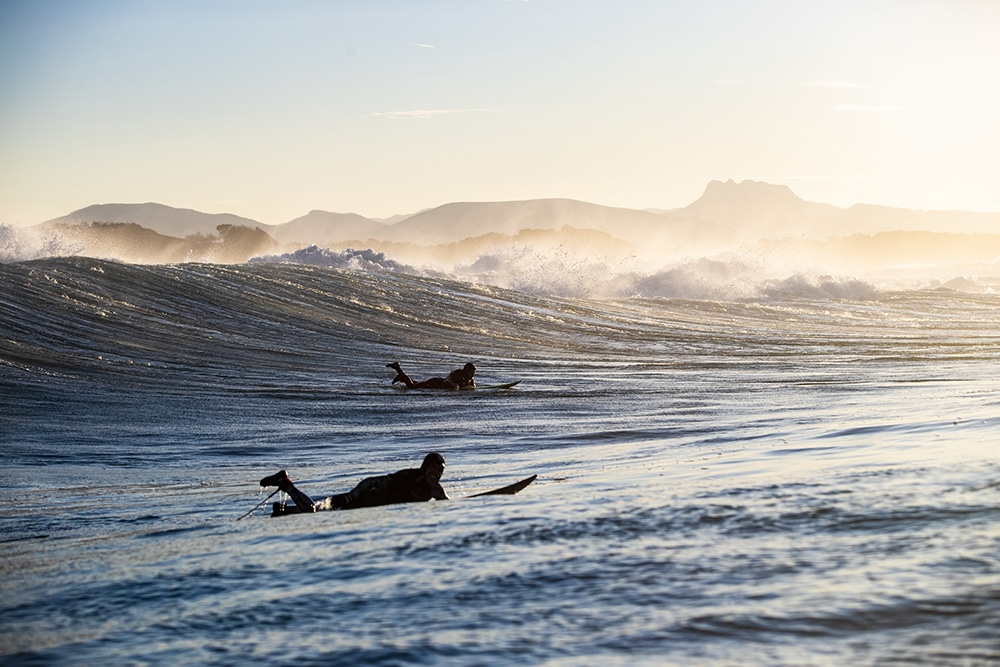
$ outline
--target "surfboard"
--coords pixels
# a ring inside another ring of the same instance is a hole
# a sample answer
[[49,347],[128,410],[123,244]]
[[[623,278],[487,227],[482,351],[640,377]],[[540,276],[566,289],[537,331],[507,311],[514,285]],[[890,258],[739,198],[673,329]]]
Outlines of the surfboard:
[[[511,382],[486,385],[479,385],[472,387],[466,387],[459,390],[460,391],[483,390],[495,390],[508,389],[520,384],[520,380]],[[391,385],[393,389],[405,391],[414,391],[451,392],[456,391],[453,389],[426,387],[416,387],[412,389],[400,384]]]
[[[467,496],[464,498],[474,498],[493,495],[513,495],[518,493],[532,483],[537,478],[537,474],[529,477],[509,485],[495,489]],[[294,504],[282,505],[274,503],[272,517],[302,513]],[[345,511],[352,508],[346,508],[338,511]],[[263,505],[263,502],[258,505],[256,509]]]
[[512,495],[516,494],[532,483],[537,477],[537,475],[533,475],[529,477],[507,486],[496,489],[467,496],[469,498],[473,498],[490,495]]
[[480,386],[476,386],[469,389],[506,389],[511,388],[519,384],[520,380],[518,381],[496,384]]

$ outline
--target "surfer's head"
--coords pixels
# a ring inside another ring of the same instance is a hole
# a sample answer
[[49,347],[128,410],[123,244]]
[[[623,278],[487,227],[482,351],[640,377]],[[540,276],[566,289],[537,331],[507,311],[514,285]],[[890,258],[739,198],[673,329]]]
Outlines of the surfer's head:
[[465,364],[463,370],[467,378],[468,377],[472,377],[475,373],[476,369],[475,365],[470,362],[470,363]]
[[421,466],[421,469],[428,480],[434,483],[438,483],[443,475],[445,465],[445,459],[440,453],[434,452],[430,452],[425,457]]

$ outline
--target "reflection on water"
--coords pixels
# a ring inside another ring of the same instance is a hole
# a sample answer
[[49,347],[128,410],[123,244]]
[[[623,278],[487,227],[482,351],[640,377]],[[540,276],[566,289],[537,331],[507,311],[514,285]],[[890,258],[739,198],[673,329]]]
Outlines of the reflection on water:
[[[1000,611],[1000,454],[995,448],[1000,311],[988,297],[906,293],[878,303],[779,299],[754,304],[671,301],[566,302],[439,281],[269,267],[236,272],[210,268],[106,266],[104,274],[59,264],[71,300],[26,277],[49,314],[4,324],[0,395],[7,482],[1,492],[0,653],[11,664],[369,664],[984,664],[999,661]],[[268,519],[264,510],[238,523],[235,519],[263,498],[256,480],[283,467],[314,496],[349,488],[362,477],[417,464],[428,449],[443,451],[449,463],[443,483],[454,501]],[[483,383],[521,379],[516,390],[446,394],[392,390],[383,363],[400,358],[427,376],[473,359]],[[537,473],[540,478],[517,497],[462,498]],[[446,331],[435,314],[458,308],[465,325]],[[117,295],[94,316],[82,293],[96,302]],[[348,304],[383,303],[392,296],[389,310]]]

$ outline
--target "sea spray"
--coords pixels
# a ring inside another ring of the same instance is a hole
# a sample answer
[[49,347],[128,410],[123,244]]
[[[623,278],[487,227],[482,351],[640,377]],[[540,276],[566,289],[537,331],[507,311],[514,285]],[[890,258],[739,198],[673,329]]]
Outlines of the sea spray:
[[418,273],[417,269],[389,259],[385,253],[368,249],[356,250],[352,248],[338,251],[312,245],[292,252],[279,255],[270,255],[249,259],[249,264],[269,263],[278,264],[299,264],[343,269]]
[[49,257],[72,256],[83,252],[84,246],[78,242],[63,237],[58,230],[52,229],[47,230],[36,227],[19,227],[0,224],[0,262],[6,262],[27,261]]
[[877,286],[861,278],[820,273],[815,275],[803,273],[781,274],[778,268],[754,266],[734,257],[687,259],[656,267],[655,263],[635,257],[603,258],[562,250],[550,252],[523,246],[497,250],[452,266],[432,265],[415,266],[394,261],[385,254],[368,249],[335,251],[312,246],[289,254],[257,258],[250,263],[300,264],[352,270],[387,271],[445,278],[541,295],[583,299],[662,298],[700,299],[722,301],[753,299],[780,293],[791,296],[826,298],[875,298],[879,293]]

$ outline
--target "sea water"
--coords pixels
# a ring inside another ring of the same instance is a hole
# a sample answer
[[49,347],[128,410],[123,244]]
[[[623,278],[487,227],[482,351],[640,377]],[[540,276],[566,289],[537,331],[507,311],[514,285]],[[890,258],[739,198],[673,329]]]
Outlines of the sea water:
[[[595,298],[366,267],[335,268],[292,264],[139,266],[79,258],[0,264],[0,452],[4,461],[0,516],[0,663],[15,665],[697,665],[994,665],[1000,658],[1000,300],[989,284],[974,292],[915,286],[899,290],[861,281],[786,280],[744,292],[682,297],[650,289]],[[258,479],[282,468],[314,498],[348,489],[363,477],[414,466],[432,449],[448,458],[443,484],[452,501],[269,518],[265,508],[236,521],[263,498]],[[480,385],[521,380],[513,390],[463,392],[405,391],[391,385],[393,360],[419,380],[474,362]],[[539,479],[517,496],[465,497],[535,474]]]

